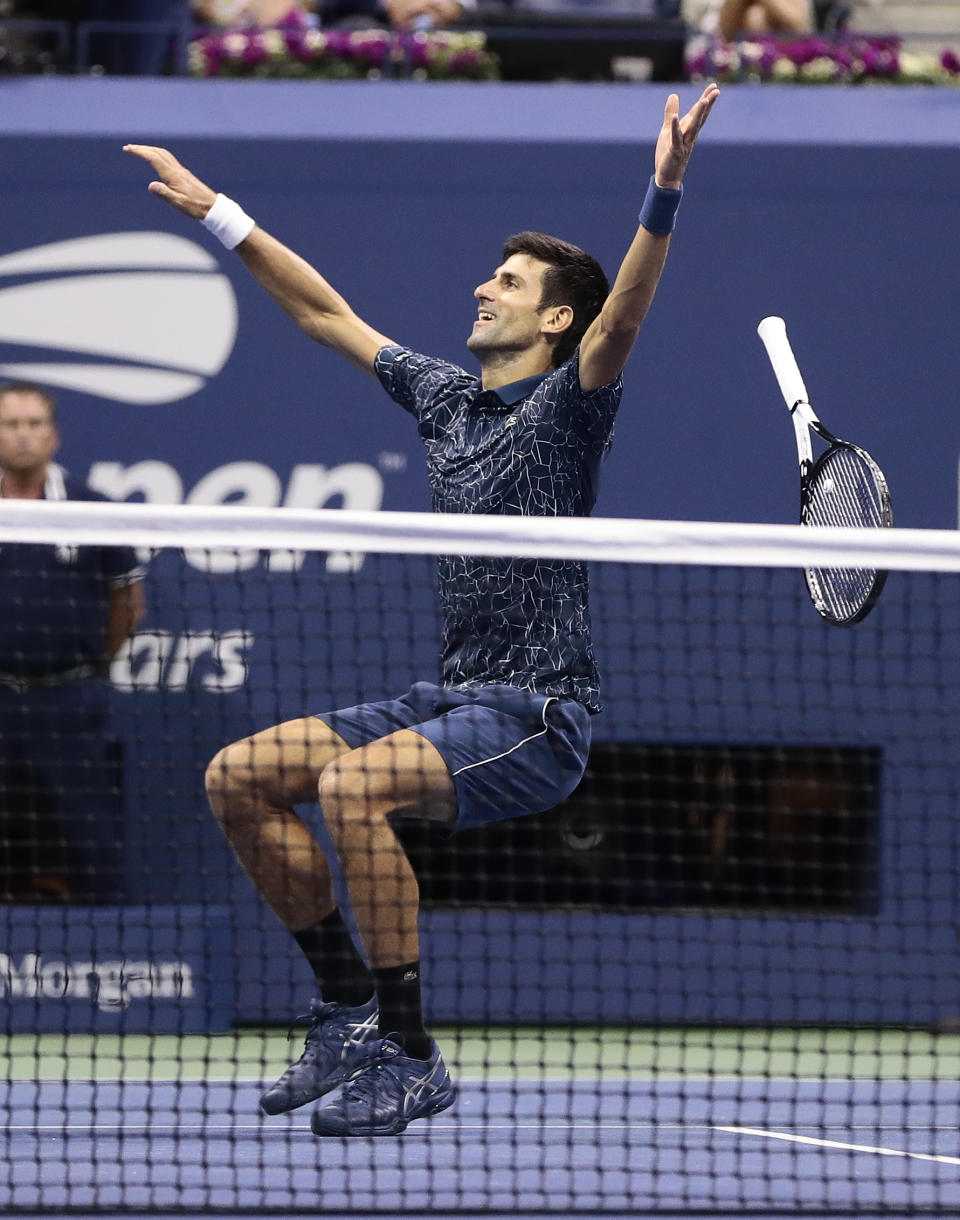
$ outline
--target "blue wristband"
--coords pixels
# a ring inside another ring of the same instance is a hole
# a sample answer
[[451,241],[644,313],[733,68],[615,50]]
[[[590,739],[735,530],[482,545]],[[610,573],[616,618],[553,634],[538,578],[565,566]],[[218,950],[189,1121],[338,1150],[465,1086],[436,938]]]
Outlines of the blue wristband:
[[677,190],[658,187],[652,175],[639,217],[639,224],[652,233],[658,235],[669,235],[675,230],[676,216],[683,194],[682,186]]

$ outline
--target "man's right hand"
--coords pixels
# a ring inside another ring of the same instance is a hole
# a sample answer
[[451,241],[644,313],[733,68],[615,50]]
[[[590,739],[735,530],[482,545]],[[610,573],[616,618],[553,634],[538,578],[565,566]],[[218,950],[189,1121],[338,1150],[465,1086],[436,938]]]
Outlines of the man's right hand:
[[[237,253],[257,281],[311,338],[341,355],[367,373],[375,376],[374,365],[379,348],[395,343],[357,317],[347,303],[310,264],[257,226],[247,239],[237,245]],[[167,202],[178,211],[194,219],[204,220],[217,198],[216,193],[183,167],[169,151],[158,147],[129,144],[123,150],[148,162],[161,180],[149,183],[149,191]]]
[[216,198],[216,193],[183,167],[168,150],[157,147],[134,144],[124,145],[123,151],[139,157],[150,164],[161,180],[149,183],[149,191],[167,202],[177,210],[194,219],[202,220],[208,213]]

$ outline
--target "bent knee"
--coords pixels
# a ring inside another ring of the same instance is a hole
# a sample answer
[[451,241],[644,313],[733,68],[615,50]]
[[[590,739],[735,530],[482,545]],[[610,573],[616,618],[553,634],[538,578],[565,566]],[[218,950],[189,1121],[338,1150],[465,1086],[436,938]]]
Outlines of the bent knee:
[[332,762],[323,771],[318,782],[318,795],[328,829],[333,830],[335,825],[387,822],[396,818],[445,817],[456,807],[452,781],[445,769],[432,771],[410,764],[410,760],[392,756],[390,751],[376,753],[360,748]]
[[373,795],[371,778],[364,767],[350,760],[348,755],[346,759],[334,760],[323,769],[318,782],[318,798],[325,812],[331,813],[335,810],[359,810],[364,803],[369,803],[369,798]]
[[205,774],[205,786],[207,794],[215,808],[222,798],[234,795],[253,786],[254,776],[248,743],[241,741],[222,748],[208,764]]
[[332,832],[337,825],[368,824],[385,820],[398,802],[390,776],[380,774],[369,766],[367,761],[357,755],[349,756],[330,763],[321,774],[318,784],[318,796],[326,824]]

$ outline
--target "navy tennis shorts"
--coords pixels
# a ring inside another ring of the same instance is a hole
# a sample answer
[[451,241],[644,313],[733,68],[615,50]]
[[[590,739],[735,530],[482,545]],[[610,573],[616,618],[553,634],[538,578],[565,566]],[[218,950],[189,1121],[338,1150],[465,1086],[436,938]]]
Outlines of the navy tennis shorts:
[[458,807],[454,828],[459,830],[547,810],[561,803],[578,785],[585,769],[591,737],[591,716],[581,704],[572,698],[548,696],[497,684],[465,688],[447,688],[422,681],[398,698],[320,714],[319,718],[355,749],[402,729],[414,730],[433,744],[445,762],[454,782]]

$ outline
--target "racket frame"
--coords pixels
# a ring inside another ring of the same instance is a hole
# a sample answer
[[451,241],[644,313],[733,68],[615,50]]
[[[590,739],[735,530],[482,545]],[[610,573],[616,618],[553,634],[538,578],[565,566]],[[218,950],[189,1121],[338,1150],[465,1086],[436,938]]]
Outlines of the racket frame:
[[[823,425],[812,406],[786,332],[786,325],[782,318],[771,316],[762,320],[758,327],[758,333],[765,346],[786,404],[790,412],[797,447],[800,477],[800,522],[805,525],[810,496],[810,489],[820,468],[837,449],[846,449],[856,453],[869,469],[880,495],[882,527],[893,526],[892,504],[886,477],[872,456],[860,447],[838,437]],[[876,569],[863,569],[874,573],[870,590],[857,612],[841,619],[831,611],[822,591],[817,569],[805,568],[804,574],[809,594],[816,609],[827,622],[841,626],[853,625],[863,619],[875,605],[886,581],[887,572]],[[812,429],[829,447],[815,462],[810,434]]]

